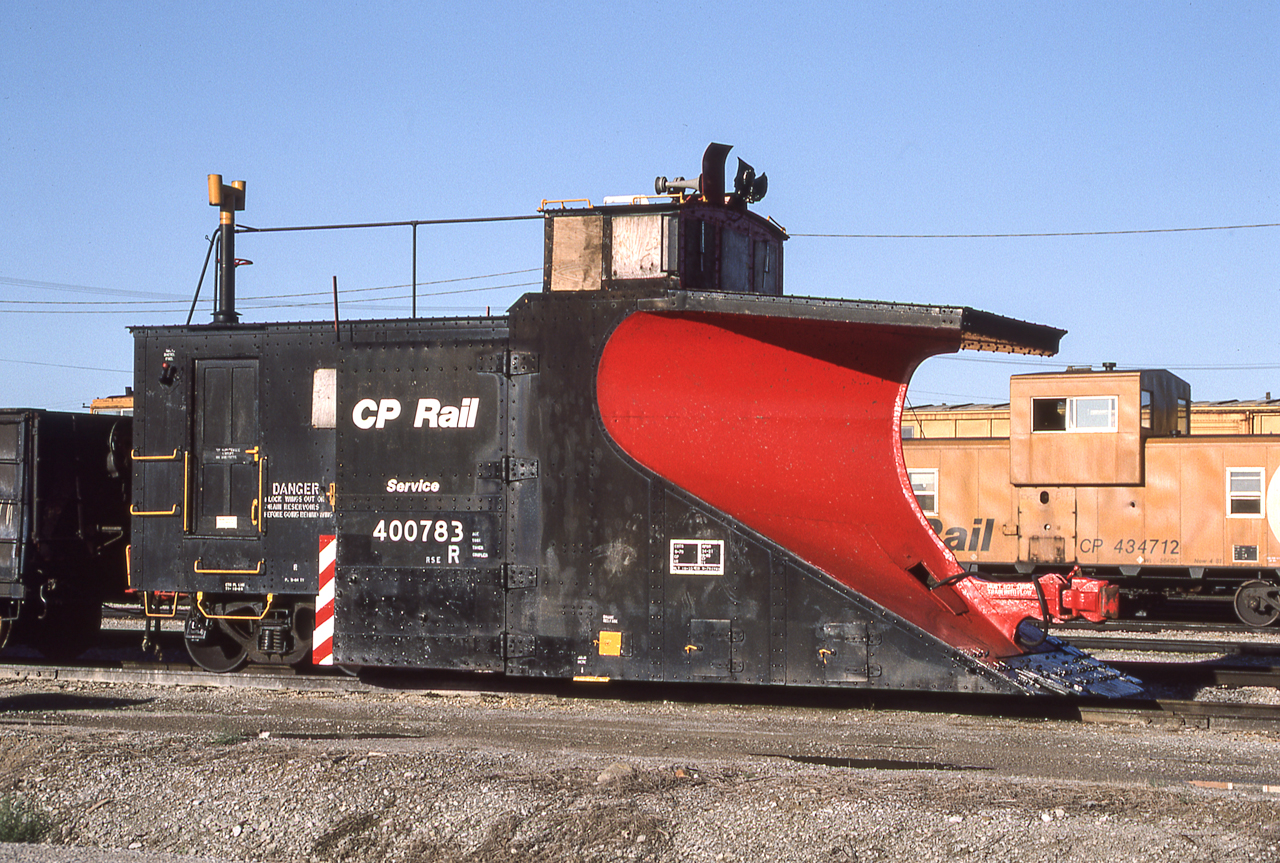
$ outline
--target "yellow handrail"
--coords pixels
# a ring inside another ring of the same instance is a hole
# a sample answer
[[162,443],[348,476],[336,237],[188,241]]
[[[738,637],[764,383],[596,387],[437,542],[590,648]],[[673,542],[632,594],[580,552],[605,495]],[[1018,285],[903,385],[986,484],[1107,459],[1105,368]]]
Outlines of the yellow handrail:
[[576,203],[586,203],[586,208],[590,209],[592,205],[589,199],[584,198],[582,199],[569,199],[555,200],[543,199],[538,209],[539,212],[546,210],[549,205],[561,205],[558,207],[554,209],[568,209],[566,205]]
[[176,503],[169,511],[140,511],[136,509],[136,505],[130,505],[130,514],[137,516],[170,516],[175,515],[179,512],[179,507]]
[[[258,463],[259,467],[258,474],[258,494],[256,499],[252,502],[250,515],[252,524],[258,529],[260,534],[264,532],[263,527],[262,508],[264,472],[267,458],[264,454],[260,456],[255,452],[255,459]],[[259,449],[255,446],[255,451]]]
[[148,461],[171,460],[176,460],[180,451],[177,447],[171,455],[144,456],[137,454],[136,450],[131,450],[131,459],[138,461]]
[[266,598],[266,603],[262,613],[256,616],[250,615],[216,615],[206,612],[201,605],[203,598],[203,590],[196,593],[196,607],[202,616],[208,619],[233,620],[244,620],[253,621],[262,620],[269,613],[274,598],[274,594],[268,594]]
[[179,595],[176,591],[172,595],[172,607],[169,613],[152,612],[149,606],[149,592],[143,592],[144,606],[144,613],[147,618],[163,618],[167,619],[176,617],[179,599]]
[[[177,515],[180,507],[176,504],[168,511],[158,510],[150,511],[138,510],[135,504],[131,504],[129,511],[132,516],[158,516],[163,517]],[[188,500],[187,494],[188,474],[187,466],[189,454],[183,452],[184,474],[184,494],[182,507],[183,517],[183,527],[185,532],[187,524]],[[155,461],[176,460],[181,450],[176,447],[171,455],[144,456],[137,454],[136,450],[131,450],[131,458],[137,461]]]

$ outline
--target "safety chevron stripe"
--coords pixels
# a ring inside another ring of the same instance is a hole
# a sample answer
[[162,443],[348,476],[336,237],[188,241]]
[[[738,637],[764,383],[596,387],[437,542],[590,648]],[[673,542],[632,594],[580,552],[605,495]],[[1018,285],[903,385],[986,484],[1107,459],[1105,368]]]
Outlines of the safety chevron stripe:
[[334,603],[334,579],[336,559],[336,535],[320,535],[319,540],[318,566],[319,570],[319,590],[316,603],[316,618],[313,636],[312,658],[315,665],[333,665]]

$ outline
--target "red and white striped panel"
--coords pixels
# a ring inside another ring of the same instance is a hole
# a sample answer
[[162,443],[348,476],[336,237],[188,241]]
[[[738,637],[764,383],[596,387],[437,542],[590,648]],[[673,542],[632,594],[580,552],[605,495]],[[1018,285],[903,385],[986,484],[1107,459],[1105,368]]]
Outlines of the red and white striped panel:
[[313,637],[312,659],[314,665],[333,665],[334,605],[334,580],[336,560],[336,535],[320,535],[319,540],[319,591],[316,602],[316,616]]

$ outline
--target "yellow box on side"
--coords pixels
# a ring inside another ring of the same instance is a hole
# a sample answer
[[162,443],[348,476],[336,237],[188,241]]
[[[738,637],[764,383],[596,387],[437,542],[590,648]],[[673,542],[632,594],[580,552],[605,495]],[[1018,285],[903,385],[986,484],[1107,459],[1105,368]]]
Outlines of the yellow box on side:
[[622,642],[622,632],[618,631],[601,631],[599,634],[599,655],[604,656],[621,656]]

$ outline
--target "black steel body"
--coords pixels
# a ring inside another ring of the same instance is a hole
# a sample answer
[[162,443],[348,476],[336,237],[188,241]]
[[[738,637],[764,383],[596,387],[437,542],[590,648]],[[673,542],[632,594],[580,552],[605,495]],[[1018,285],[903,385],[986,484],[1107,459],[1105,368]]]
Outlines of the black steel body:
[[[135,329],[134,580],[150,616],[186,614],[187,650],[203,667],[228,672],[246,661],[386,666],[482,671],[531,676],[1020,693],[1055,691],[1132,694],[1114,672],[1055,648],[1027,657],[988,615],[929,594],[927,556],[940,574],[954,564],[910,502],[896,437],[902,396],[913,366],[928,356],[965,347],[1053,354],[1064,331],[959,308],[782,297],[784,230],[745,207],[764,193],[766,179],[742,163],[732,196],[722,183],[727,144],[709,146],[695,195],[640,196],[597,207],[545,206],[544,292],[524,296],[503,316],[237,326],[230,270],[214,325]],[[230,231],[245,188],[210,176],[210,198]],[[858,487],[825,483],[831,451],[870,471]],[[762,476],[782,502],[766,516],[755,506],[761,487],[731,481]],[[811,446],[806,432],[829,415],[823,446]],[[787,371],[762,383],[769,364]]]
[[333,480],[333,430],[313,414],[316,368],[335,368],[336,341],[319,338],[314,325],[275,325],[269,326],[135,328],[134,526],[136,531],[132,559],[132,586],[143,591],[173,591],[210,596],[315,593],[314,545],[319,526],[333,521],[327,492]]
[[187,618],[188,646],[197,662],[212,670],[233,670],[245,661],[288,662],[304,659],[309,648],[316,587],[316,535],[332,531],[334,463],[333,392],[337,345],[331,326],[327,336],[315,325],[135,328],[134,531],[131,586],[145,595],[149,615],[178,616],[178,593],[188,596],[193,609]]
[[102,602],[123,599],[126,586],[126,551],[129,541],[129,464],[131,421],[128,417],[82,414],[29,409],[0,409],[0,646],[10,637],[58,657],[72,656],[91,643],[98,627]]
[[[933,328],[950,338],[1052,347],[1062,332],[959,309],[657,289],[526,295],[503,317],[136,329],[133,587],[145,592],[153,612],[181,593],[195,599],[187,636],[199,661],[210,623],[251,640],[273,619],[300,639],[318,590],[317,542],[337,536],[333,654],[337,664],[479,670],[534,676],[1003,692],[1043,691],[1017,674],[978,661],[851,590],[781,546],[634,462],[604,432],[595,397],[600,353],[615,327],[636,311],[697,309],[720,314],[850,321]],[[712,580],[671,574],[670,540],[688,537],[724,544],[725,574]],[[232,668],[244,657],[226,650],[211,659]]]

